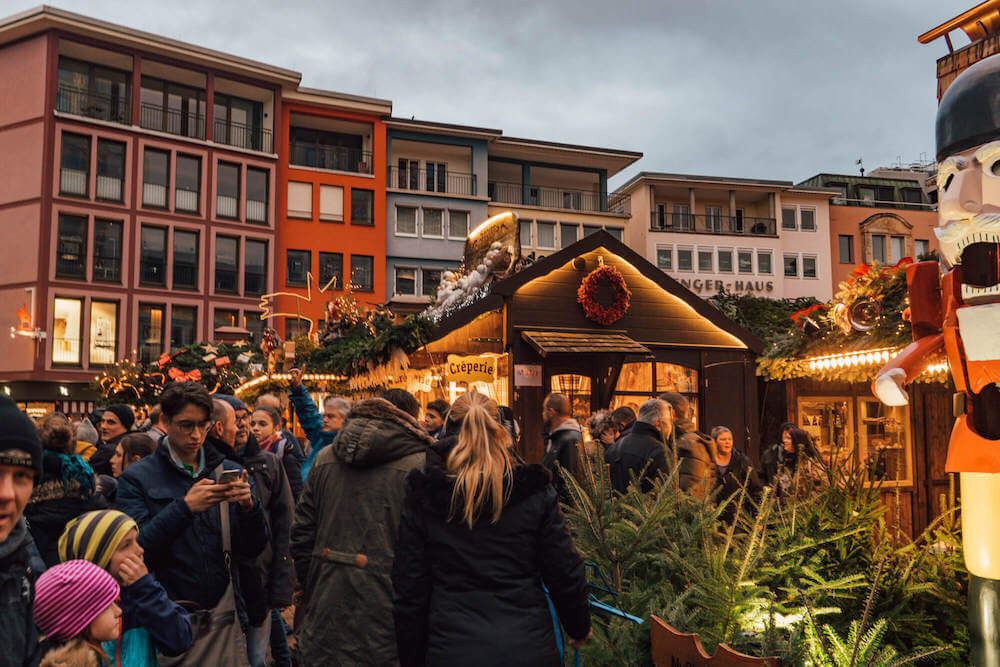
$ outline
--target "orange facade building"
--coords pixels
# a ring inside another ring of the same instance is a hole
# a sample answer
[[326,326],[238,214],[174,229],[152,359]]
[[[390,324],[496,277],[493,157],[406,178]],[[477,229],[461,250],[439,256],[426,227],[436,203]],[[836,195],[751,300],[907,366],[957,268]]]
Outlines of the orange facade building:
[[383,120],[392,113],[389,101],[304,88],[284,93],[282,108],[277,198],[278,222],[276,267],[276,296],[268,300],[271,314],[268,324],[285,339],[322,325],[328,300],[343,295],[348,285],[360,303],[372,306],[385,302],[386,230],[386,130]]

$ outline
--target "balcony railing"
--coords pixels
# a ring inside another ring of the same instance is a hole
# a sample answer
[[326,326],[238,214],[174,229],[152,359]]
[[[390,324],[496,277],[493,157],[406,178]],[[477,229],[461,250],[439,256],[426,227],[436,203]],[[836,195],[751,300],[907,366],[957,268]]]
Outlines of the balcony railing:
[[88,172],[86,171],[62,168],[60,174],[60,194],[64,194],[86,196],[88,185]]
[[102,120],[123,124],[131,124],[131,106],[129,96],[103,95],[63,84],[58,86],[56,107],[57,111]]
[[216,213],[217,217],[233,218],[237,218],[239,206],[237,197],[228,196],[219,194],[217,198]]
[[464,195],[477,195],[477,182],[475,174],[445,170],[409,169],[389,165],[388,170],[388,183],[387,187],[425,192],[433,192]]
[[744,217],[678,213],[653,211],[650,215],[650,231],[662,231],[691,233],[737,235],[748,236],[777,236],[776,218]]
[[216,119],[214,123],[213,134],[213,142],[241,148],[269,153],[273,153],[272,131],[258,126],[252,126]]
[[175,191],[175,209],[179,211],[197,213],[199,209],[199,203],[200,193],[196,190],[190,190],[178,188]]
[[205,139],[205,115],[189,112],[184,112],[149,103],[141,103],[140,108],[140,126],[145,129],[159,131],[175,135],[201,139]]
[[619,194],[617,195],[609,195],[608,200],[608,211],[611,212],[629,216],[631,215],[631,196],[626,194]]
[[488,195],[494,202],[521,205],[571,210],[601,212],[601,198],[598,193],[594,191],[531,185],[526,187],[528,193],[524,192],[525,188],[521,183],[494,181],[489,181],[488,186]]
[[247,199],[246,204],[246,218],[247,222],[266,224],[267,222],[267,201],[256,201],[251,199]]
[[167,204],[167,187],[161,184],[149,183],[143,183],[143,194],[142,201],[144,205],[157,207],[166,208]]
[[830,200],[831,205],[867,207],[874,208],[890,208],[914,210],[925,210],[932,211],[937,209],[936,204],[898,201],[886,201],[866,199],[856,199],[842,198],[838,197]]
[[371,151],[341,147],[329,146],[320,146],[316,144],[297,142],[292,142],[291,146],[290,161],[291,165],[368,174],[372,174],[372,155]]
[[123,197],[122,187],[123,183],[121,178],[108,176],[98,175],[96,181],[96,195],[98,199],[112,201],[122,201]]

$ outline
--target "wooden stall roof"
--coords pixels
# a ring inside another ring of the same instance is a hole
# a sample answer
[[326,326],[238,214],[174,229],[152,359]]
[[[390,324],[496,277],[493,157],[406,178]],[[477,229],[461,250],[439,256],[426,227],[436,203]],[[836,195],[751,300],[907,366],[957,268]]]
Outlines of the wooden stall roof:
[[524,331],[521,336],[543,357],[553,353],[602,353],[651,355],[652,351],[623,334],[611,333],[544,331]]

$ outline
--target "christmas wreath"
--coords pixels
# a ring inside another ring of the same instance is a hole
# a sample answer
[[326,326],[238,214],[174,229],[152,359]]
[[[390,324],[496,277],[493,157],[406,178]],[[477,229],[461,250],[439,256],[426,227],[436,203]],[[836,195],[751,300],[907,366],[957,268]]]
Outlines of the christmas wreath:
[[[631,293],[620,271],[612,266],[602,265],[587,275],[582,281],[577,294],[577,300],[583,308],[586,318],[603,325],[610,325],[622,318],[629,308]],[[598,297],[608,295],[609,291],[614,293],[610,305],[604,305]]]

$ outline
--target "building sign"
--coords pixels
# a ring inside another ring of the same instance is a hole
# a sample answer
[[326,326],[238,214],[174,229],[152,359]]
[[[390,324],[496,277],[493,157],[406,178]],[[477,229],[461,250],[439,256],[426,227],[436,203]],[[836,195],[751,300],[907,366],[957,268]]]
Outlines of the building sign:
[[[509,250],[511,257],[511,268],[521,259],[520,230],[518,217],[515,213],[508,211],[489,218],[478,225],[469,234],[465,242],[464,255],[464,265],[467,272],[475,271],[478,266],[484,263],[486,255],[494,242],[498,242],[505,248]],[[501,274],[506,272],[497,270]]]
[[515,364],[514,369],[514,387],[542,387],[542,365],[519,364]]
[[729,292],[737,294],[747,294],[764,295],[774,291],[774,280],[755,280],[749,279],[743,280],[724,280],[709,278],[687,278],[672,276],[685,287],[696,293],[716,293],[724,288]]
[[450,382],[477,382],[494,383],[496,376],[496,358],[491,356],[468,356],[448,355],[446,367],[446,379]]

